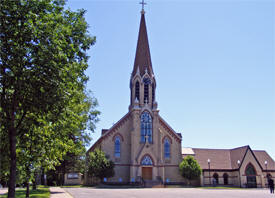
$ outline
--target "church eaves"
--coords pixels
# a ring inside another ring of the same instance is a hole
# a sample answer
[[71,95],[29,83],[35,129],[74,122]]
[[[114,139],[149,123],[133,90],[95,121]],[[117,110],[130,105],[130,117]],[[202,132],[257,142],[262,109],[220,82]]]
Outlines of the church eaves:
[[134,66],[132,74],[133,77],[138,71],[139,70],[141,76],[142,76],[146,73],[146,69],[148,73],[151,77],[153,74],[153,72],[151,60],[150,51],[148,39],[146,26],[144,10],[142,13],[141,11],[141,16],[139,32],[135,59]]

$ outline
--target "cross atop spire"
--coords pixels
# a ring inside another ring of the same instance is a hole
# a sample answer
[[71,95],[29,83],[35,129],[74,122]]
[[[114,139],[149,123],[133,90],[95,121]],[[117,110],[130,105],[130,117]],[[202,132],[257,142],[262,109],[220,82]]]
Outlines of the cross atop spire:
[[141,0],[143,1],[139,3],[142,5],[142,9],[141,13],[144,14],[145,13],[144,8],[144,7],[147,3],[144,2],[144,0]]

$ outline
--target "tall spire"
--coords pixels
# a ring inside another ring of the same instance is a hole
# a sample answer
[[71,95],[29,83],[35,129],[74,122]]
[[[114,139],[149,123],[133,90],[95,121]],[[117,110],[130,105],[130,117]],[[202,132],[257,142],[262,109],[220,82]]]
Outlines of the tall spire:
[[151,77],[153,74],[153,72],[151,60],[150,51],[147,33],[145,18],[144,5],[145,4],[144,1],[141,2],[142,6],[141,16],[140,25],[138,39],[135,59],[134,66],[132,74],[133,77],[137,72],[139,67],[140,75],[142,76],[146,73],[146,69],[148,73]]

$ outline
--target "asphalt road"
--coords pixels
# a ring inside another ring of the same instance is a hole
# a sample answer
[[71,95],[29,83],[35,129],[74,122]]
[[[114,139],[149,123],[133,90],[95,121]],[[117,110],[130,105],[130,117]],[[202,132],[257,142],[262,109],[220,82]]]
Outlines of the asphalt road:
[[228,189],[210,189],[188,188],[157,188],[135,189],[109,189],[87,188],[64,188],[69,193],[75,198],[171,198],[230,198],[275,198],[275,195],[270,193],[267,189],[238,189],[234,190]]

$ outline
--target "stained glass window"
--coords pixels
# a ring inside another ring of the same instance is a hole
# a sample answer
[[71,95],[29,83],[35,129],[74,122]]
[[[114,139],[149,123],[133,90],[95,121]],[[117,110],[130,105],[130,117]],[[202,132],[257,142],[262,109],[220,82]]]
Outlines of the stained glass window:
[[170,158],[170,142],[168,138],[165,138],[164,143],[164,154],[165,158]]
[[153,165],[152,160],[150,157],[151,156],[146,155],[142,160],[141,164],[144,165]]
[[115,157],[120,157],[120,139],[121,138],[117,137],[115,139]]
[[150,143],[152,143],[152,119],[149,113],[148,112],[144,112],[143,114],[142,112],[141,119],[141,141],[142,143],[146,142],[146,140]]

